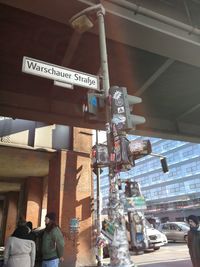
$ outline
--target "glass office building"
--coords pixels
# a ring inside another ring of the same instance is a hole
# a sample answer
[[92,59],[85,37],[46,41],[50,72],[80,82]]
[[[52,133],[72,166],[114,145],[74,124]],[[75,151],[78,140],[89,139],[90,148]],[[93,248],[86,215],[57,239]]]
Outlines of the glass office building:
[[[120,179],[130,179],[139,182],[143,194],[147,203],[147,210],[144,212],[149,216],[154,216],[159,217],[162,221],[175,220],[177,221],[185,219],[188,215],[193,214],[200,216],[200,144],[154,138],[148,138],[133,136],[129,136],[129,140],[135,139],[138,140],[144,139],[145,140],[149,139],[152,145],[152,152],[156,154],[160,154],[167,158],[167,162],[169,167],[169,173],[163,173],[159,157],[150,156],[150,155],[137,160],[134,167],[129,171],[120,173]],[[101,175],[102,210],[105,214],[108,202],[109,188],[108,171],[106,167]]]

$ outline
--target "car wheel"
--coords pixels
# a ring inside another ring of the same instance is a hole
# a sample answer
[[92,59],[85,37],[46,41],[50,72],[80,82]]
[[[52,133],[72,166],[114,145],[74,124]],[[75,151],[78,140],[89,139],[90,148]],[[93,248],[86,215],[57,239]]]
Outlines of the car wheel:
[[159,247],[154,247],[154,250],[159,250],[161,248]]
[[186,234],[184,237],[184,241],[187,242],[188,240],[188,236]]

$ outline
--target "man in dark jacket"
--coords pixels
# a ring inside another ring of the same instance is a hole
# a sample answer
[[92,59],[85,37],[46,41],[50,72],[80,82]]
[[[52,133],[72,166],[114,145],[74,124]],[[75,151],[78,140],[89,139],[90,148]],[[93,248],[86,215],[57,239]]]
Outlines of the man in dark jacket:
[[60,229],[56,224],[55,221],[56,221],[56,217],[55,213],[51,212],[50,212],[46,214],[45,221],[46,227],[43,234],[42,241],[42,256],[43,260],[42,263],[42,267],[58,267],[59,263],[64,261],[63,255],[64,251],[64,239],[62,233]]
[[199,267],[200,265],[200,233],[199,222],[198,217],[194,215],[190,215],[187,219],[189,226],[190,224],[190,229],[188,233],[188,245],[190,256],[192,261],[193,267]]

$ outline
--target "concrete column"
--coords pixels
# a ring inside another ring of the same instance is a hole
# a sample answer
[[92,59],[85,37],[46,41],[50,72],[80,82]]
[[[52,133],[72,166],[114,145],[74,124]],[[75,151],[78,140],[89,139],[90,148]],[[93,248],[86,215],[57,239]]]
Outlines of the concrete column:
[[3,246],[3,218],[4,204],[4,200],[0,200],[0,246]]
[[63,192],[64,194],[63,188],[65,180],[66,159],[66,152],[64,151],[58,151],[50,162],[49,170],[48,185],[48,192],[47,207],[47,211],[50,212],[55,212],[57,217],[57,222],[60,226],[61,222],[62,213],[63,199]]
[[25,190],[26,194],[25,198],[26,204],[25,217],[26,221],[31,221],[33,224],[33,228],[40,226],[41,218],[42,203],[43,195],[43,178],[41,177],[28,177],[25,183]]
[[12,234],[16,227],[17,221],[18,207],[18,203],[19,193],[17,192],[9,192],[6,197],[6,210],[7,216],[5,216],[6,220],[5,225],[6,225],[5,229],[4,240],[6,243],[7,238]]
[[44,177],[43,180],[43,196],[42,203],[41,218],[40,225],[41,227],[45,227],[45,218],[47,211],[47,207],[48,191],[48,177]]
[[[90,266],[95,264],[95,258],[92,247],[92,228],[93,224],[91,207],[92,201],[92,184],[91,177],[92,179],[90,163],[91,164],[89,153],[85,153],[70,151],[61,151],[56,153],[55,157],[50,161],[50,165],[48,185],[48,203],[47,207],[48,211],[52,211],[56,212],[58,218],[58,222],[65,236],[66,241],[65,250],[65,261],[62,266],[68,266],[72,267],[77,266]],[[69,227],[70,219],[73,218],[78,218],[80,221],[79,235],[74,240],[72,235],[70,235]]]
[[90,154],[91,153],[92,141],[92,130],[83,128],[74,127],[73,130],[73,151],[86,153]]

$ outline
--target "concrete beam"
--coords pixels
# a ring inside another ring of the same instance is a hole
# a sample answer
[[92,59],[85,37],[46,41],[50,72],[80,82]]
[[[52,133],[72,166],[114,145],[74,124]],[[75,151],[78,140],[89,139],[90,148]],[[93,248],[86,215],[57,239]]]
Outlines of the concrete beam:
[[42,177],[48,175],[49,169],[49,160],[53,155],[53,153],[48,152],[44,152],[38,151],[19,148],[10,147],[6,146],[0,146],[0,177],[5,177],[9,178],[14,177],[24,178],[30,176],[35,176]]
[[[163,20],[159,19],[161,15],[155,12],[155,18],[140,13],[140,11],[134,13],[134,8],[136,5],[127,1],[110,1],[101,1],[106,10],[106,17],[109,13],[108,23],[106,23],[106,37],[118,42],[145,50],[159,55],[186,63],[195,66],[200,67],[200,57],[195,56],[200,54],[200,30],[192,27],[191,25],[181,23],[175,18],[171,20],[171,24],[168,22],[171,18],[163,16]],[[80,2],[90,5],[95,5],[94,1],[88,0],[77,0]],[[117,25],[117,30],[113,30],[113,25]],[[128,5],[124,4],[128,2]],[[147,9],[147,11],[151,11]]]
[[14,192],[14,191],[18,192],[20,191],[21,185],[20,183],[4,182],[0,182],[0,193],[9,192],[7,191]]

